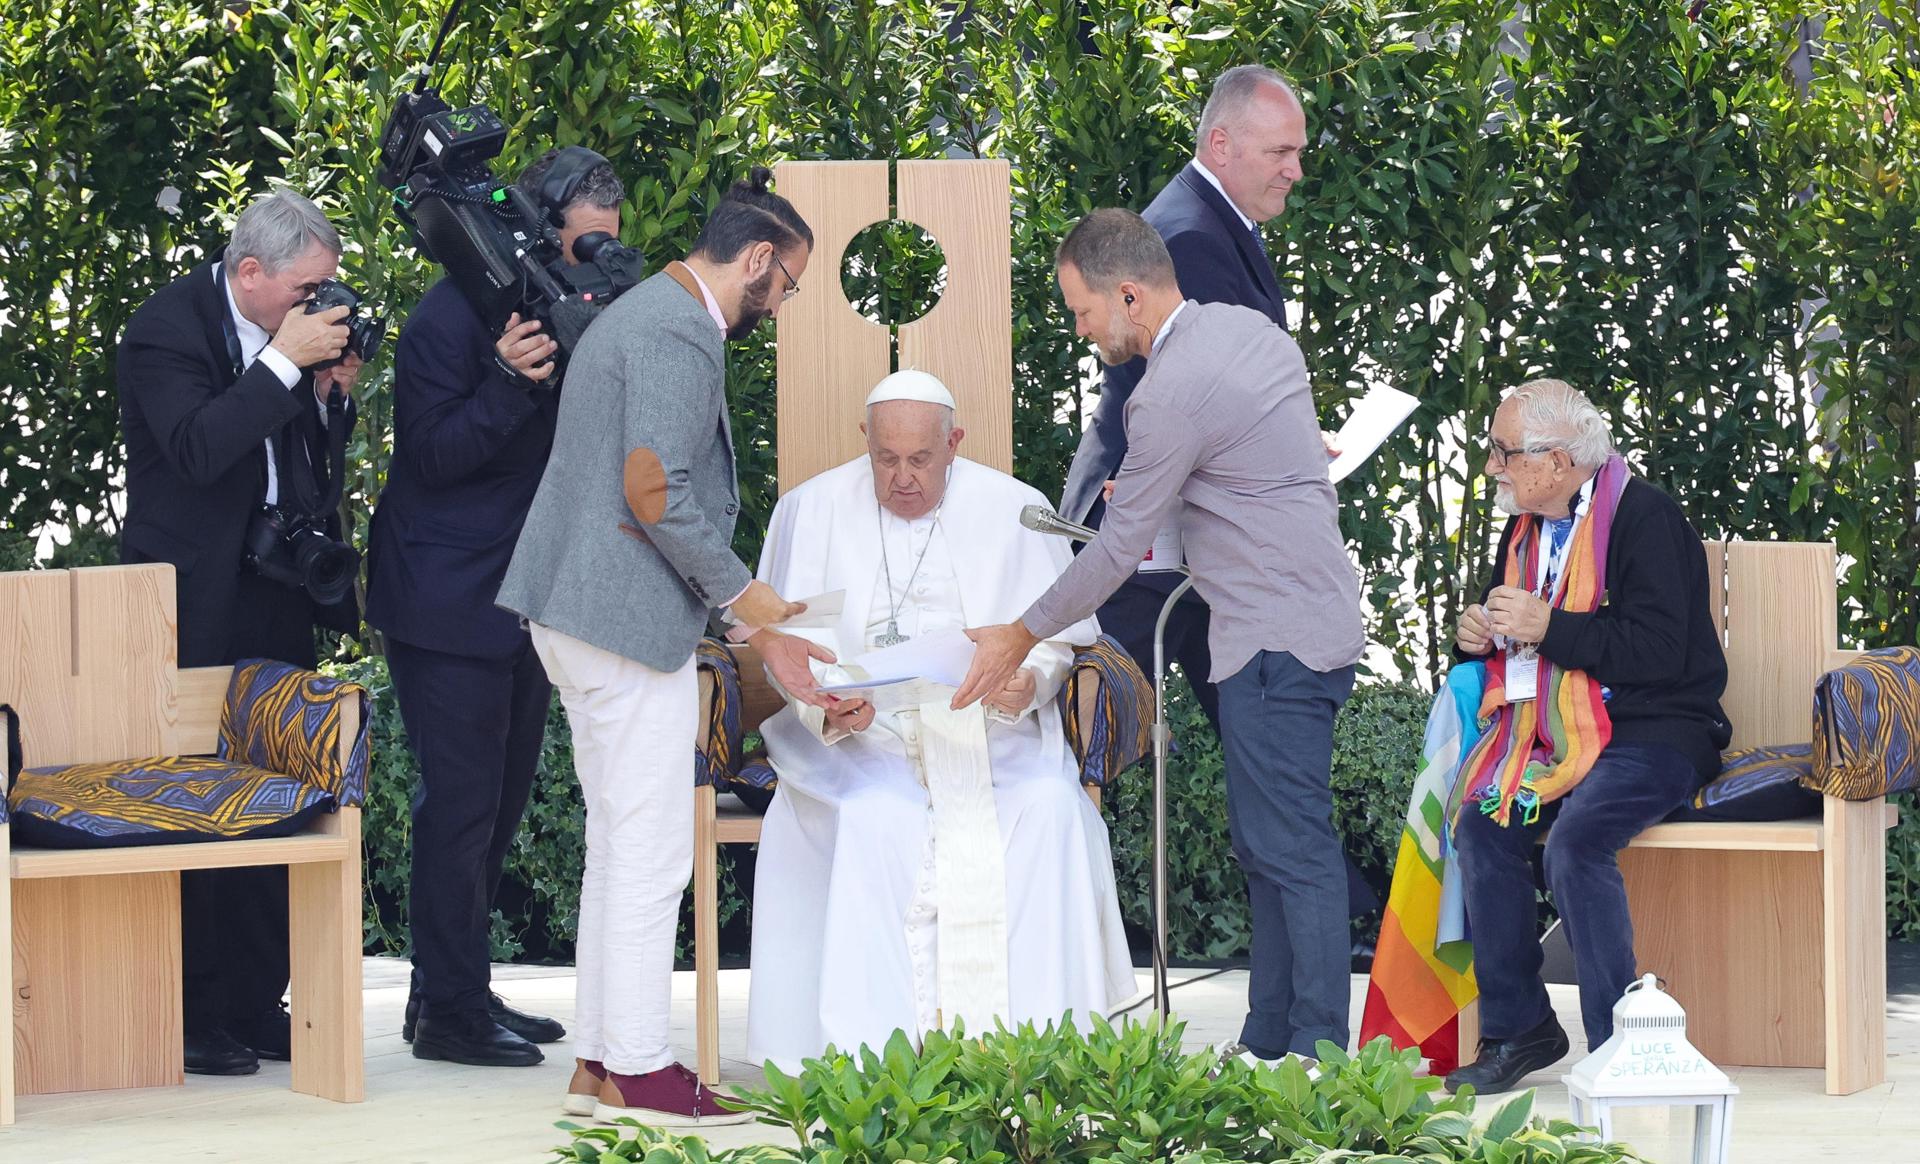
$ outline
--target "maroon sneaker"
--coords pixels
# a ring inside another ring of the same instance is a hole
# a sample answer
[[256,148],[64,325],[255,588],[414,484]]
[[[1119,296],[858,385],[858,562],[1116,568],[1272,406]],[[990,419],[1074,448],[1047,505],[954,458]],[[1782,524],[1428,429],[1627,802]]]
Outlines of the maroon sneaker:
[[600,1091],[607,1074],[603,1063],[576,1058],[576,1067],[562,1105],[563,1112],[568,1115],[581,1116],[592,1116],[597,1105]]
[[651,1126],[671,1128],[716,1126],[750,1122],[754,1113],[724,1110],[716,1101],[724,1097],[704,1086],[693,1071],[676,1062],[656,1071],[640,1075],[626,1075],[608,1071],[592,1115],[597,1122],[610,1123],[626,1117]]

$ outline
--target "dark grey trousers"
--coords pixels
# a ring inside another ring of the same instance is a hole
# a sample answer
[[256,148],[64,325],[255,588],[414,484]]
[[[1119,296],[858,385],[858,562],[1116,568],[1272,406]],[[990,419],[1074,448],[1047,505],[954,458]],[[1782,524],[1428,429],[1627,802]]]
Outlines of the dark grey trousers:
[[1349,1036],[1349,949],[1346,876],[1341,846],[1333,827],[1330,779],[1335,716],[1353,689],[1354,667],[1318,673],[1285,652],[1262,651],[1237,673],[1218,684],[1232,846],[1248,882],[1252,924],[1249,1009],[1240,1040],[1261,1057],[1276,1057],[1289,1051],[1311,1056],[1321,1038],[1346,1048]]

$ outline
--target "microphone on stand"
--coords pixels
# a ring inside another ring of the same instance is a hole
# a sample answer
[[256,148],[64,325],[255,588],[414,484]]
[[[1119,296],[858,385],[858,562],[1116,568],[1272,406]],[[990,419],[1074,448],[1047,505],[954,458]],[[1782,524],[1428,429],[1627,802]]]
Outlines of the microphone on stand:
[[1020,524],[1028,529],[1050,535],[1065,537],[1073,541],[1086,542],[1093,540],[1097,535],[1097,531],[1083,525],[1066,520],[1053,510],[1039,504],[1030,504],[1021,509]]

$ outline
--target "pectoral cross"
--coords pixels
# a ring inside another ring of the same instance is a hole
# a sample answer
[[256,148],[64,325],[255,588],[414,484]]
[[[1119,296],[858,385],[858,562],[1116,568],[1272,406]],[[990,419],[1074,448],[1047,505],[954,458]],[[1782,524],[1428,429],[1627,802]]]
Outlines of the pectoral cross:
[[890,618],[885,631],[875,636],[874,643],[879,647],[891,647],[908,641],[909,637],[900,633],[897,624],[897,619]]

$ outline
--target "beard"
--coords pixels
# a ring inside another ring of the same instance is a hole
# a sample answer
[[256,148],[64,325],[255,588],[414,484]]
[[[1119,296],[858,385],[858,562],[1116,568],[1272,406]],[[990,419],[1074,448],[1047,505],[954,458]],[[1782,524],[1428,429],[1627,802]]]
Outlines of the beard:
[[1119,366],[1127,363],[1142,353],[1133,350],[1129,343],[1129,337],[1118,334],[1095,340],[1097,354],[1102,363],[1108,366]]
[[772,285],[773,272],[770,268],[759,278],[743,288],[739,310],[741,318],[728,329],[726,339],[736,342],[745,339],[772,313],[764,306]]
[[1522,512],[1512,488],[1505,485],[1497,485],[1494,506],[1497,511],[1507,516],[1517,516]]

